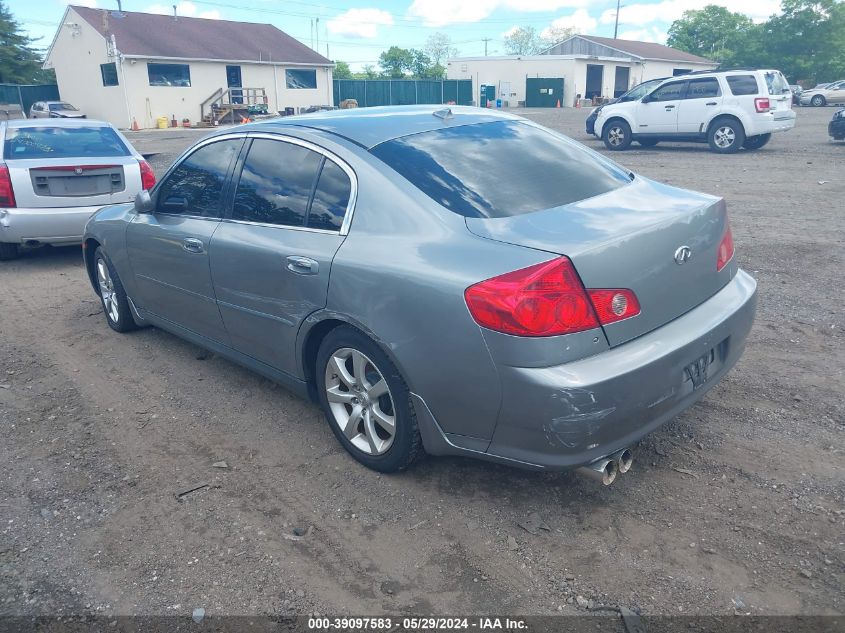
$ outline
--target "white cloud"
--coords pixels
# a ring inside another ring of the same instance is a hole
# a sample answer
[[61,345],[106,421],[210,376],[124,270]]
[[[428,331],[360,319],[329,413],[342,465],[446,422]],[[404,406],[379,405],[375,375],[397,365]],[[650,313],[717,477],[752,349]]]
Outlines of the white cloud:
[[[199,11],[196,5],[188,0],[183,0],[177,3],[176,8],[177,16],[190,17],[194,17],[210,19],[221,19],[220,11],[215,9],[203,11]],[[164,15],[172,15],[173,11],[172,5],[155,4],[146,8],[143,12]]]
[[377,37],[378,26],[393,26],[393,18],[389,12],[374,8],[353,8],[327,21],[327,28],[330,34],[369,39]]
[[590,15],[586,9],[581,8],[568,15],[556,19],[550,24],[550,28],[548,27],[541,32],[541,37],[548,37],[551,28],[571,28],[578,33],[589,34],[597,28],[598,24],[598,20]]
[[542,12],[555,11],[562,8],[579,8],[588,6],[590,0],[473,0],[469,1],[453,0],[414,0],[408,10],[408,16],[416,18],[420,18],[426,26],[439,27],[459,23],[471,23],[480,21],[492,14],[498,7],[513,11],[526,12]]
[[667,35],[665,31],[653,26],[648,28],[623,31],[619,32],[619,39],[631,40],[664,44],[666,43]]
[[[664,0],[655,4],[639,3],[623,6],[620,11],[619,23],[640,26],[644,26],[654,22],[662,22],[669,23],[682,17],[684,11],[701,9],[710,4],[715,4],[726,8],[731,11],[744,14],[756,21],[763,21],[772,15],[779,12],[780,0],[748,0],[741,2],[734,0]],[[615,9],[607,9],[602,14],[599,21],[603,24],[611,24],[615,22],[616,13]]]
[[97,8],[97,0],[64,0],[61,4],[71,4],[91,8]]

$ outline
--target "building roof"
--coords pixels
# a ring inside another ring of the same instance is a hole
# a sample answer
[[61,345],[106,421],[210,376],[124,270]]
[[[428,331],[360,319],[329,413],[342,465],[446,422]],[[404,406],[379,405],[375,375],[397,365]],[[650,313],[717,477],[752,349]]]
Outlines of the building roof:
[[331,61],[272,25],[167,15],[90,8],[72,5],[72,9],[107,39],[114,35],[117,48],[124,56],[175,59],[210,60],[312,65],[333,65]]
[[715,65],[716,63],[709,59],[656,43],[594,36],[582,35],[578,34],[566,39],[549,48],[544,52],[549,52],[560,47],[564,43],[575,39],[579,39],[619,51],[633,57],[648,60],[659,60],[677,62],[684,62]]

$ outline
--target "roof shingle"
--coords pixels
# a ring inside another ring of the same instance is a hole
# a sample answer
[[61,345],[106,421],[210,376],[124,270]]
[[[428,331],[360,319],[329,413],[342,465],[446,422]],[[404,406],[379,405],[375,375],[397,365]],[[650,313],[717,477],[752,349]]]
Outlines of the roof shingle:
[[309,48],[272,25],[165,15],[96,9],[72,5],[72,9],[107,39],[114,35],[118,50],[125,55],[178,59],[206,59],[228,61],[274,62],[296,64],[331,65],[331,61]]
[[713,61],[702,57],[663,45],[655,43],[584,35],[577,36],[608,47],[614,48],[632,55],[646,59],[703,63],[714,63]]

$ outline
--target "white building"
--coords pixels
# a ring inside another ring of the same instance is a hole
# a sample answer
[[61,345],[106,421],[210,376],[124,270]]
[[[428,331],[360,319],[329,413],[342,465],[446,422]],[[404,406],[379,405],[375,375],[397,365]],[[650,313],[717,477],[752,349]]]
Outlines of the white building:
[[521,105],[542,107],[573,106],[578,94],[583,98],[602,97],[613,98],[646,80],[683,74],[692,71],[714,69],[718,64],[710,60],[665,46],[653,43],[580,35],[574,35],[548,49],[538,56],[495,56],[453,58],[447,61],[447,78],[452,79],[472,79],[475,102],[482,106],[487,99],[500,99],[512,108]]
[[265,98],[269,112],[315,105],[332,105],[332,62],[273,26],[269,25],[69,6],[48,51],[44,67],[54,68],[61,97],[86,113],[89,117],[108,121],[121,128],[130,128],[135,120],[140,127],[154,127],[158,117],[188,119],[194,124],[210,111],[209,97],[220,94],[220,99],[243,103]]

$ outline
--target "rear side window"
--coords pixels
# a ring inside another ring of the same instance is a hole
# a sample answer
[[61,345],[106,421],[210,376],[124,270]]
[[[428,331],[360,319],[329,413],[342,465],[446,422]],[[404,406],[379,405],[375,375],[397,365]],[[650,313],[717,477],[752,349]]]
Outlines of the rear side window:
[[221,218],[221,203],[224,184],[232,161],[242,146],[242,139],[231,139],[212,143],[199,148],[182,161],[162,182],[156,193],[157,201],[157,211],[162,213],[190,215],[211,218]]
[[349,202],[351,194],[351,180],[344,170],[331,160],[326,159],[320,174],[306,224],[310,228],[339,231],[341,227]]
[[721,93],[718,81],[715,78],[693,79],[689,83],[686,99],[691,99],[708,98],[720,96]]
[[458,214],[469,217],[506,217],[530,213],[575,202],[614,190],[629,182],[627,174],[610,162],[572,142],[543,129],[519,121],[499,121],[490,123],[452,127],[407,136],[382,143],[369,150],[436,202]]
[[232,219],[285,226],[304,226],[309,202],[322,159],[320,154],[304,147],[287,142],[265,139],[255,139],[246,158],[236,191]]
[[756,77],[752,75],[728,75],[726,79],[733,95],[737,96],[750,95],[756,95],[759,91]]
[[3,153],[5,160],[24,159],[107,157],[129,156],[130,152],[115,131],[108,127],[45,127],[7,127]]

